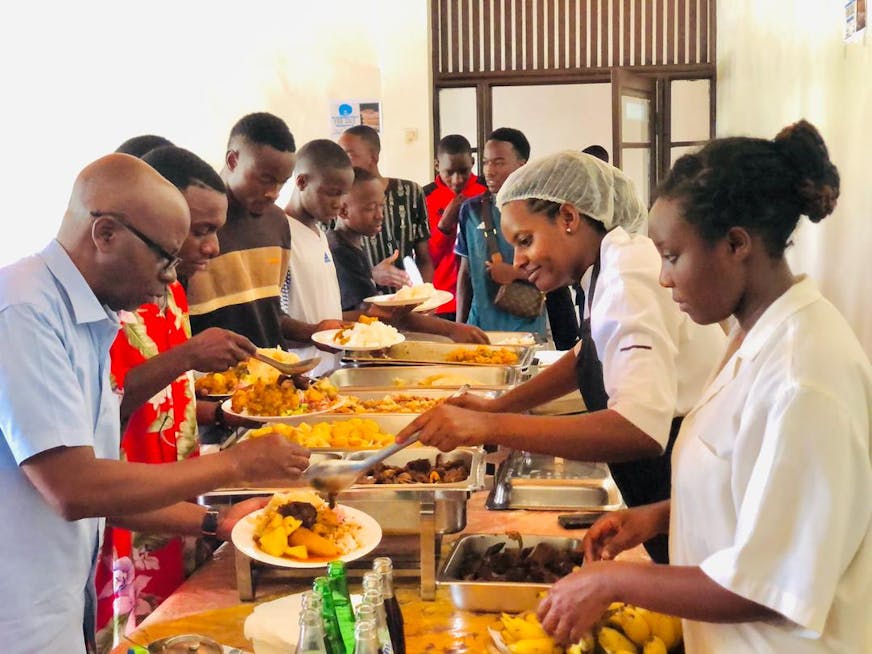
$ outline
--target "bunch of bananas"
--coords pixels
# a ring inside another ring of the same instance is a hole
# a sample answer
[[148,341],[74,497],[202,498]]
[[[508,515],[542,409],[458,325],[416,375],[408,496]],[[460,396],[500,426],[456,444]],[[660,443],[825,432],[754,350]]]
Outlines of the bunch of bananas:
[[513,616],[503,613],[499,621],[493,627],[501,641],[502,650],[514,654],[666,654],[682,643],[681,621],[674,617],[618,602],[611,605],[593,632],[564,650],[544,630],[532,611]]

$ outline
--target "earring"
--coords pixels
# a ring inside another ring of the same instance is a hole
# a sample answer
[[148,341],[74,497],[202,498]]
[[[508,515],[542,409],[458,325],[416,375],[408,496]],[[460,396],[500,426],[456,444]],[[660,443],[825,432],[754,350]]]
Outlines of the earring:
[[566,228],[566,233],[571,235],[572,233],[572,232],[571,228]]

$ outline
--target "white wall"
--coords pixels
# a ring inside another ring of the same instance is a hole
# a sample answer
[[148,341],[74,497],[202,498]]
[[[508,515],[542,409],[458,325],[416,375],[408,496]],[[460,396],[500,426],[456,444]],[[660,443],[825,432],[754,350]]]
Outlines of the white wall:
[[0,266],[39,248],[56,233],[76,174],[84,165],[113,149],[128,137],[144,133],[159,133],[221,168],[228,131],[239,117],[251,111],[270,111],[285,119],[299,144],[328,135],[328,111],[331,98],[381,97],[383,117],[382,172],[426,183],[432,178],[432,153],[430,55],[427,0],[390,0],[310,2],[302,0],[252,0],[242,3],[229,0],[158,0],[140,5],[94,0],[82,3],[17,3],[14,16],[7,12],[0,27],[0,67],[3,101],[0,105],[4,135],[0,177],[3,187],[5,225],[0,242]]
[[841,175],[841,194],[836,212],[816,226],[803,219],[788,255],[795,272],[808,272],[848,319],[868,353],[872,353],[872,268],[868,262],[872,246],[872,178],[869,173],[872,148],[872,35],[867,27],[865,42],[843,44],[844,3],[836,1],[733,0],[718,3],[718,99],[717,122],[718,136],[743,134],[771,138],[785,125],[804,117],[819,128]]
[[523,131],[531,145],[531,157],[535,158],[567,149],[580,149],[595,144],[603,145],[612,155],[611,87],[609,83],[593,84],[532,85],[526,86],[500,86],[493,89],[492,127],[513,127]]

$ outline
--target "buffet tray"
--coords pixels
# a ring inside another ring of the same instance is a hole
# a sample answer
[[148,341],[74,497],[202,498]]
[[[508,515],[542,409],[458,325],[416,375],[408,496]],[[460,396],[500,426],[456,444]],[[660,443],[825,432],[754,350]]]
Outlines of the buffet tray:
[[[484,488],[484,448],[459,448],[451,452],[442,454],[443,460],[452,461],[462,460],[468,465],[470,473],[467,479],[455,483],[356,484],[339,495],[340,503],[364,511],[378,521],[385,535],[410,535],[420,533],[420,506],[423,500],[434,503],[435,530],[437,534],[451,534],[462,530],[466,524],[466,504],[471,493]],[[270,495],[288,490],[285,488],[224,488],[211,491],[199,497],[203,504],[232,504],[250,497]],[[436,447],[414,446],[388,457],[384,463],[388,465],[403,466],[413,459],[428,458],[433,464],[440,452]],[[362,450],[323,450],[311,453],[311,461],[327,458],[344,459],[362,459],[373,452]]]
[[[490,547],[498,543],[506,543],[506,547],[516,547],[518,543],[504,535],[470,534],[458,539],[439,570],[436,580],[437,585],[448,587],[453,604],[459,609],[473,611],[499,612],[516,613],[535,608],[540,600],[540,594],[550,588],[550,584],[538,583],[476,580],[467,582],[461,578],[460,572],[464,559],[470,555],[481,555]],[[561,550],[577,550],[581,548],[581,539],[547,536],[521,535],[524,547],[546,542]]]
[[[417,341],[407,341],[379,351],[371,352],[345,352],[343,359],[359,363],[396,364],[422,363],[469,367],[503,365],[521,370],[526,368],[532,361],[536,346],[502,345],[498,346],[452,343],[444,343]],[[458,350],[466,350],[473,351],[479,348],[490,350],[510,349],[517,353],[519,362],[512,364],[475,363],[469,362],[457,362],[448,360],[448,354]]]
[[517,368],[500,366],[466,366],[452,365],[395,366],[397,365],[349,367],[338,368],[326,375],[325,379],[338,388],[341,393],[349,393],[353,391],[378,389],[398,391],[417,389],[455,389],[463,384],[428,386],[417,386],[419,381],[440,375],[460,378],[471,383],[472,388],[480,388],[504,390],[518,383],[520,376]]

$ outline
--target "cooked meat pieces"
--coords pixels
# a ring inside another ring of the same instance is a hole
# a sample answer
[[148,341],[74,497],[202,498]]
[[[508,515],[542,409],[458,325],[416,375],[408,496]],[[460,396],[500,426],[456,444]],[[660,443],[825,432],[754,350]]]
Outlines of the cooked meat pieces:
[[412,484],[455,483],[468,479],[470,472],[468,465],[463,460],[456,460],[444,461],[441,454],[436,457],[435,465],[430,459],[423,458],[410,461],[404,466],[400,467],[387,465],[383,463],[378,464],[366,474],[360,483],[384,484]]
[[277,512],[284,517],[292,516],[301,521],[303,527],[310,529],[315,524],[317,517],[317,510],[311,503],[295,501],[290,502],[278,507]]
[[547,542],[542,542],[533,547],[526,547],[522,549],[515,547],[507,547],[506,543],[498,543],[489,547],[482,553],[469,553],[462,562],[459,572],[460,578],[467,581],[500,581],[534,583],[553,583],[570,573],[575,566],[581,565],[583,558],[582,552],[572,550],[562,550]]

